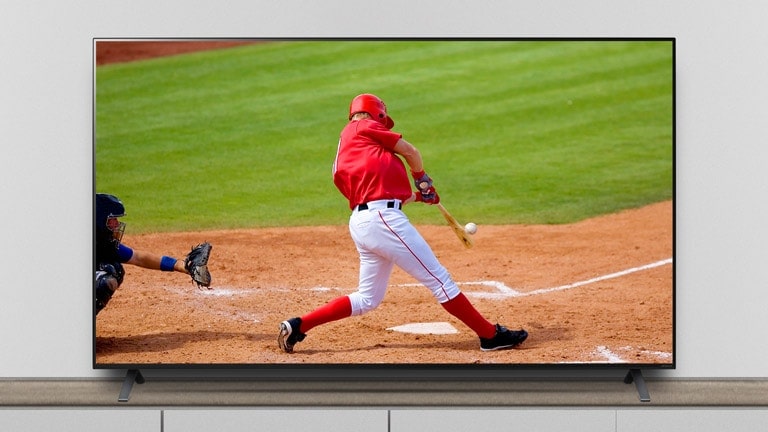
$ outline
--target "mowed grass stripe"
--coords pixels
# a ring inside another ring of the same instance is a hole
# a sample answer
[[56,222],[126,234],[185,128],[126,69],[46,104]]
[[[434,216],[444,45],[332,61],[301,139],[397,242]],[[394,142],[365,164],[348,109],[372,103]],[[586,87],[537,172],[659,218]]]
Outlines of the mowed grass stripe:
[[[417,41],[309,41],[260,44],[98,68],[97,73],[96,190],[113,192],[125,200],[132,216],[132,230],[141,231],[345,223],[348,211],[331,181],[330,171],[339,131],[343,126],[350,98],[361,92],[373,92],[385,99],[401,133],[420,148],[440,192],[457,217],[481,223],[560,223],[671,198],[672,186],[672,42],[556,41]],[[412,205],[408,213],[416,223],[441,223],[433,209]]]

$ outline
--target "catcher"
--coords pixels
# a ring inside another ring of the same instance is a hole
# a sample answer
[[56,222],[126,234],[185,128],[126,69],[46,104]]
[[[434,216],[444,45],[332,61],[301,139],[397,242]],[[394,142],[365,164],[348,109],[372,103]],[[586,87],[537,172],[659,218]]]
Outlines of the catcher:
[[105,307],[118,287],[122,284],[125,273],[123,263],[156,270],[181,272],[189,275],[198,288],[210,288],[211,278],[207,265],[212,247],[211,243],[205,242],[193,247],[183,260],[133,249],[121,243],[126,224],[118,219],[126,215],[123,203],[115,195],[103,194],[95,194],[95,249],[94,260],[95,280],[94,284],[95,300],[95,316]]

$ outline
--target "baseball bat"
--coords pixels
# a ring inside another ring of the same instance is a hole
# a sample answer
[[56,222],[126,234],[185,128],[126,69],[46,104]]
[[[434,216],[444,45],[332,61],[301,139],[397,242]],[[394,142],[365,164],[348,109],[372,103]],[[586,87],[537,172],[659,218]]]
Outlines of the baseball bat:
[[458,238],[459,238],[466,248],[471,248],[473,245],[473,241],[471,237],[465,230],[463,226],[459,224],[457,220],[453,217],[441,203],[437,203],[436,205],[441,212],[449,226],[450,226]]

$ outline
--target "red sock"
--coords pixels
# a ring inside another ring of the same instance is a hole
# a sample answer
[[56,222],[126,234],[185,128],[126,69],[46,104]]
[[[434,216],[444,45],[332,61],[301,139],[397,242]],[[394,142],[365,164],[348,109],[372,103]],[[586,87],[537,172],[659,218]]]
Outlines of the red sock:
[[347,296],[342,296],[335,299],[307,314],[301,317],[302,322],[299,330],[304,333],[319,325],[349,317],[352,312],[351,302]]
[[449,313],[459,319],[476,333],[479,337],[486,338],[491,338],[495,335],[496,331],[495,325],[482,316],[469,301],[463,293],[460,294],[447,302],[441,304]]

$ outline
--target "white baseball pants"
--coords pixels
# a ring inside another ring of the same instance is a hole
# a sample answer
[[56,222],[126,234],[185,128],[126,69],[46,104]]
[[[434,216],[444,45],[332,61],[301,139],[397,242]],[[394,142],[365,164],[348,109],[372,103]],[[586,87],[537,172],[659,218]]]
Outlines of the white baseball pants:
[[[349,295],[352,307],[352,316],[360,315],[376,308],[382,302],[388,286],[391,273],[395,265],[401,268],[430,290],[440,304],[446,302],[457,296],[461,292],[444,266],[440,264],[430,247],[401,210],[399,200],[383,200],[367,203],[368,210],[355,209],[350,217],[349,229],[360,256],[359,286],[357,292]],[[389,205],[394,208],[387,208],[387,202],[394,203]]]

